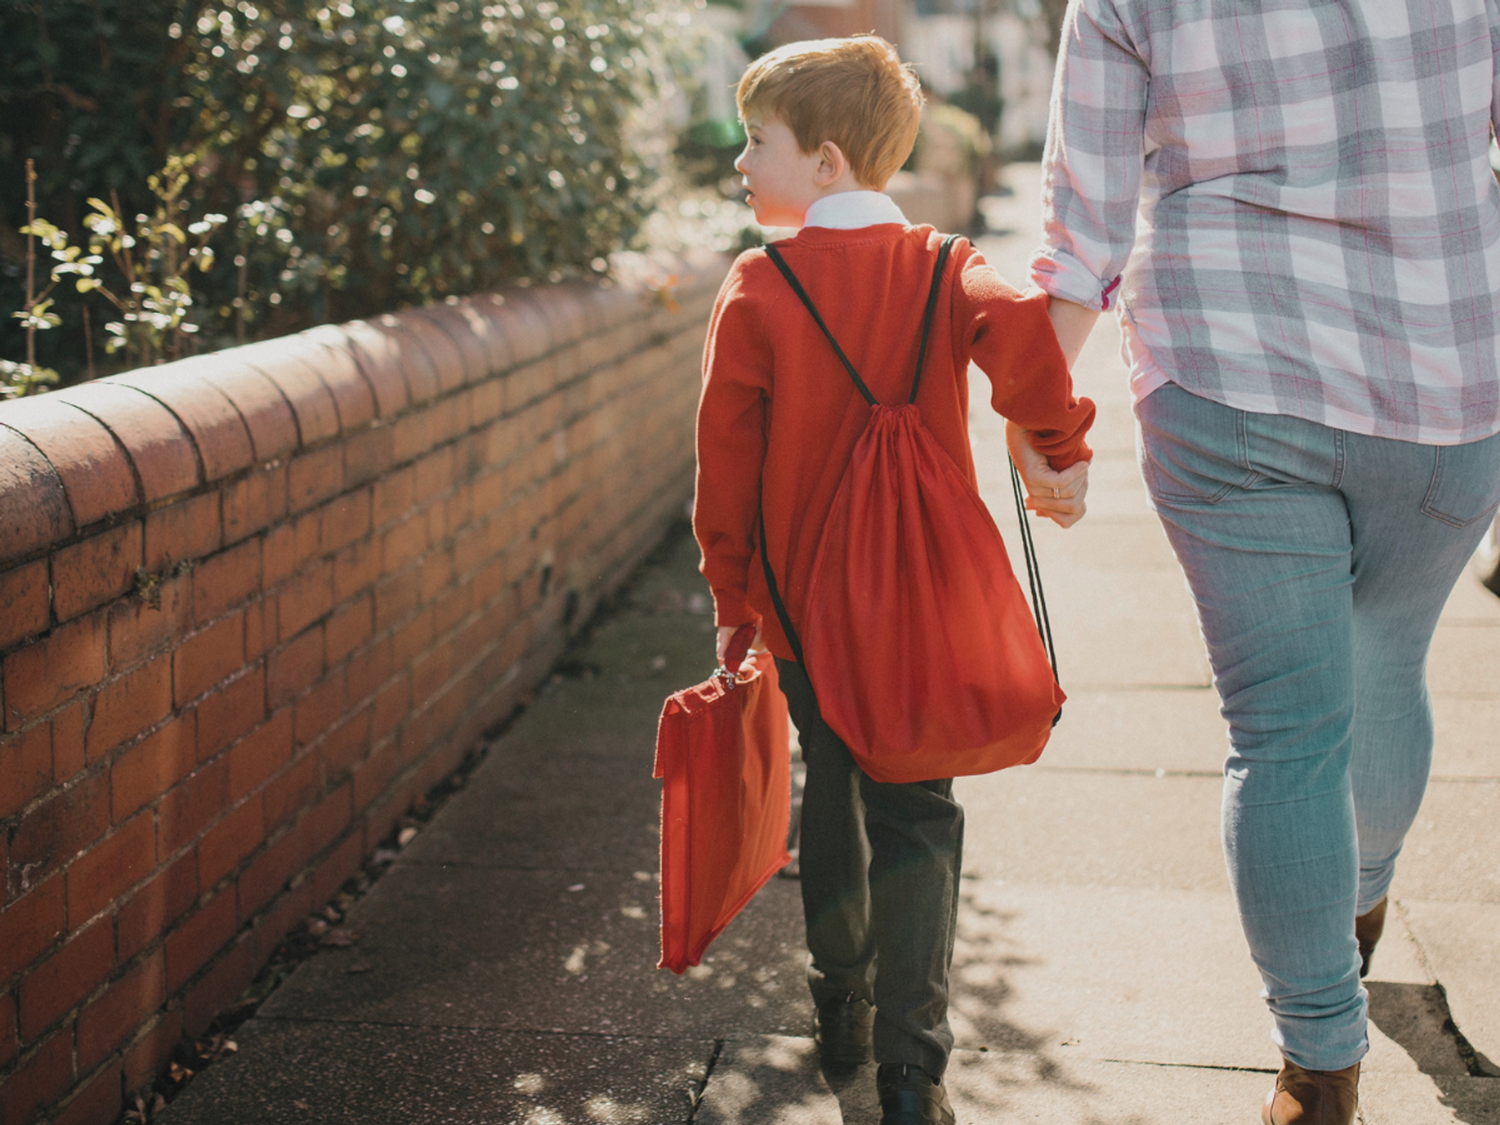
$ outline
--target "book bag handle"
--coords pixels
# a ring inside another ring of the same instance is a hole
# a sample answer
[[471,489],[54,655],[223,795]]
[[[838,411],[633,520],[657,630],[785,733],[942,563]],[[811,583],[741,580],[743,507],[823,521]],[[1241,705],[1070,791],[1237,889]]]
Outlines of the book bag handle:
[[[1025,514],[1023,486],[1014,460],[1007,456],[1028,579],[1030,599],[1039,634],[1044,644],[1055,680],[1059,680],[1055,647],[1030,524]],[[773,245],[765,246],[768,255],[783,275],[822,331],[860,393],[871,406],[878,402],[846,356],[792,270]],[[798,664],[806,668],[800,638],[790,619],[769,560],[762,502],[759,518],[759,549],[769,595],[781,626]],[[959,236],[950,234],[941,244],[925,311],[917,367],[908,404],[915,403],[931,324],[939,292],[939,283],[953,244]],[[1053,720],[1054,727],[1062,715],[1060,708]]]

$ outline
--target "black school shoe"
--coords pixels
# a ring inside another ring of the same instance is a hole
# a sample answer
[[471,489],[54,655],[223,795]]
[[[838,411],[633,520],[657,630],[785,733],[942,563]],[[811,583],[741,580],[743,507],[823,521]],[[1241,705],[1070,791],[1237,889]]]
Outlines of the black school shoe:
[[869,1002],[858,999],[852,992],[843,998],[826,1001],[817,1007],[815,1013],[815,1038],[823,1064],[831,1070],[851,1070],[871,1061],[874,1008]]
[[905,1064],[883,1064],[877,1069],[876,1085],[882,1112],[881,1125],[955,1125],[956,1119],[943,1084],[935,1081],[922,1067]]

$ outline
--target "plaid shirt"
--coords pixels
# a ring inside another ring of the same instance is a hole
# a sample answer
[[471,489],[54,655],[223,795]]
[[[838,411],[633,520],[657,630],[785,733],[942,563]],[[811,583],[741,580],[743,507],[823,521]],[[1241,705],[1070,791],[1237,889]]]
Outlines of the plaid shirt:
[[1033,280],[1050,293],[1101,310],[1117,304],[1137,400],[1167,382],[1246,411],[1292,415],[1362,434],[1435,444],[1469,442],[1500,432],[1500,196],[1487,159],[1492,121],[1500,118],[1500,0],[1072,0],[1065,25],[1043,172],[1044,244],[1033,260]]

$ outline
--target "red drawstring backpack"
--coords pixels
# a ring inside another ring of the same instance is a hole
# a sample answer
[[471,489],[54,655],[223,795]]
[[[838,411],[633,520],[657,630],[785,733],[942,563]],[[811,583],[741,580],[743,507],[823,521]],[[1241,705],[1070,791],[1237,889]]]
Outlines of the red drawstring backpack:
[[769,592],[784,633],[813,686],[822,717],[873,780],[901,783],[991,772],[1038,759],[1065,698],[1057,682],[1051,639],[1017,473],[1011,468],[1036,616],[1029,612],[997,527],[975,487],[924,425],[915,403],[944,268],[957,235],[940,246],[923,320],[916,372],[906,404],[890,406],[878,402],[841,349],[795,275],[773,245],[766,250],[820,328],[872,412],[837,490],[814,557],[801,632],[793,627],[770,566],[762,515],[760,550]]

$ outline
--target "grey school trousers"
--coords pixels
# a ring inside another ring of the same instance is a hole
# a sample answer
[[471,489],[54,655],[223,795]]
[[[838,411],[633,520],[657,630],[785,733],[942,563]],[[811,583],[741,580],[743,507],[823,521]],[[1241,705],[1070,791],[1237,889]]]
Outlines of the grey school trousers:
[[802,808],[800,857],[801,885],[810,957],[809,982],[815,1004],[852,994],[875,1004],[874,1061],[920,1065],[936,1079],[944,1073],[953,1040],[947,1017],[950,969],[955,937],[962,851],[963,809],[953,797],[952,779],[903,784],[875,782],[860,769],[842,740],[822,722],[809,680],[798,663],[777,659],[779,679],[800,738],[806,776]]

